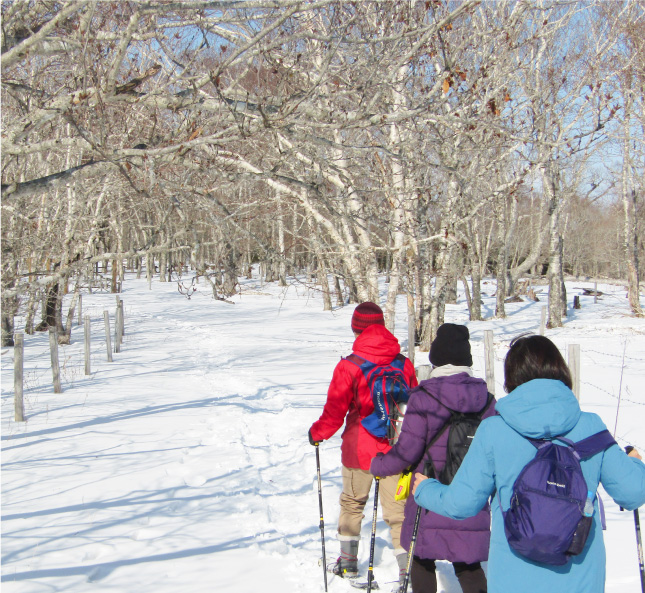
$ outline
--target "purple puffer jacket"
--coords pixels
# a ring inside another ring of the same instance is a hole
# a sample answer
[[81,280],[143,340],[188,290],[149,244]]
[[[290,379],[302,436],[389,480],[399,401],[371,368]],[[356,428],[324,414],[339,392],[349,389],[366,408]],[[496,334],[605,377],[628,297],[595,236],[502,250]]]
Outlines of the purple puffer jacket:
[[[425,453],[428,444],[450,417],[449,411],[426,393],[428,392],[451,409],[466,413],[479,411],[485,406],[488,395],[486,382],[481,379],[469,376],[466,372],[452,375],[430,378],[411,391],[407,409],[398,442],[386,455],[380,454],[371,462],[370,472],[376,476],[396,475],[416,463],[415,471],[423,471],[424,463],[428,457]],[[463,520],[454,520],[422,509],[414,555],[422,558],[458,562],[473,563],[487,560],[490,540],[490,508],[488,504],[476,516]],[[401,537],[402,547],[409,550],[417,507],[412,495],[407,498]],[[430,454],[437,470],[441,470],[445,464],[448,430],[430,448]],[[495,415],[493,400],[483,417]]]

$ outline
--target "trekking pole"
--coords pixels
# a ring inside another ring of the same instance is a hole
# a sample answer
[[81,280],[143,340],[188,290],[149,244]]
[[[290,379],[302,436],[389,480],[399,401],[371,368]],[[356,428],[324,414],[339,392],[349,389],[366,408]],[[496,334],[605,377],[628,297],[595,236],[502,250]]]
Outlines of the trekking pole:
[[320,514],[320,524],[322,547],[323,574],[324,578],[325,593],[327,591],[327,578],[326,555],[325,546],[324,529],[323,506],[322,496],[321,475],[319,453],[319,443],[315,443],[318,487],[319,506]]
[[[636,535],[640,574],[642,592],[645,593],[645,569],[643,557],[643,549],[642,544],[640,524],[639,509],[633,509]],[[628,454],[635,448],[631,446],[626,446],[625,450]]]
[[[410,546],[408,554],[405,579],[403,584],[402,593],[407,593],[410,577],[413,558],[418,532],[422,507],[417,504],[417,509],[413,529]],[[427,475],[429,470],[429,462],[425,463],[423,475]]]
[[635,508],[634,513],[634,518],[636,534],[640,573],[641,585],[642,592],[645,593],[645,570],[643,558],[643,552],[641,534],[640,525],[639,510]]
[[375,479],[374,504],[374,508],[372,524],[371,539],[368,571],[367,580],[367,592],[370,593],[372,589],[373,579],[373,568],[375,548],[376,530],[377,517],[378,505],[377,507],[378,501],[379,487],[380,477],[376,476]]
[[421,512],[421,507],[417,505],[417,508],[413,530],[410,546],[408,554],[405,577],[402,589],[402,593],[407,593],[409,583],[414,552],[420,520]]

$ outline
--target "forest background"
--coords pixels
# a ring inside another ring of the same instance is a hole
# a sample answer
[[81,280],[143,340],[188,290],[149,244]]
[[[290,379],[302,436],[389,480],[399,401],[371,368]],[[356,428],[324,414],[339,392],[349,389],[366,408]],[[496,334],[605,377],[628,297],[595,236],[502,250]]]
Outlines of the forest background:
[[[119,292],[125,269],[179,283],[189,267],[209,282],[215,298],[226,300],[238,290],[237,281],[257,263],[266,282],[299,275],[321,290],[325,310],[350,302],[378,299],[378,276],[387,274],[386,318],[393,330],[396,295],[405,292],[418,343],[426,350],[460,281],[465,288],[471,321],[482,318],[480,283],[491,274],[498,284],[495,316],[504,318],[506,300],[521,291],[535,296],[537,284],[548,284],[548,327],[560,327],[567,311],[564,276],[616,279],[626,284],[632,314],[643,316],[638,296],[643,268],[643,182],[644,162],[645,4],[639,0],[402,1],[274,0],[171,1],[2,1],[2,343],[11,346],[16,313],[24,315],[26,333],[56,326],[60,341],[68,339],[78,295],[99,285]],[[72,292],[70,309],[63,312],[63,296]]]

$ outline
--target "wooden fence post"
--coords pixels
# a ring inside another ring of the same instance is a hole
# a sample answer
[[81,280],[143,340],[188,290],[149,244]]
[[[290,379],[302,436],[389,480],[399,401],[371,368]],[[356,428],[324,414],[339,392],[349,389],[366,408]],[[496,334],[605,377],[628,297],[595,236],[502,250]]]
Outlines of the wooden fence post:
[[120,315],[122,310],[118,305],[115,314],[115,341],[114,350],[116,353],[120,353],[121,339],[121,333],[120,335],[121,330]]
[[119,300],[119,304],[120,314],[119,319],[120,317],[120,331],[121,343],[123,343],[123,337],[125,333],[124,318],[124,305],[123,300]]
[[21,422],[25,420],[24,415],[23,382],[24,338],[23,332],[14,334],[14,396],[15,422]]
[[494,353],[493,330],[485,330],[484,333],[485,366],[485,373],[487,386],[489,392],[495,395],[494,359]]
[[542,306],[541,311],[541,319],[539,333],[540,335],[544,335],[546,327],[547,310],[547,306]]
[[110,333],[109,312],[106,310],[104,310],[104,317],[105,329],[107,352],[107,358],[108,362],[113,362],[112,354],[111,337]]
[[421,381],[429,379],[432,371],[432,367],[429,363],[424,365],[421,365],[415,369],[418,381]]
[[594,282],[594,304],[597,304],[597,298],[598,294],[597,287],[597,282]]
[[82,323],[82,296],[80,293],[78,296],[78,325],[80,326]]
[[570,344],[568,348],[568,365],[571,373],[573,386],[572,390],[579,402],[580,398],[580,344]]
[[84,343],[85,365],[85,375],[91,375],[90,346],[90,341],[91,336],[90,331],[90,316],[86,314],[85,318],[84,329]]
[[49,329],[49,337],[51,361],[53,377],[54,393],[62,393],[60,374],[58,350],[57,332],[55,328],[51,327]]

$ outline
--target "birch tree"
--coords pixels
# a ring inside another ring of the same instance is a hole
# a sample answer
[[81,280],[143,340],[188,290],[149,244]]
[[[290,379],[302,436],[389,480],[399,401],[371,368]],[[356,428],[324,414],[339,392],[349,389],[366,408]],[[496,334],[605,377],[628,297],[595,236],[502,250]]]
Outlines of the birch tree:
[[[415,293],[417,321],[427,348],[444,316],[446,292],[470,268],[473,318],[478,318],[479,282],[489,263],[496,265],[500,282],[498,314],[503,315],[504,280],[514,282],[550,250],[554,303],[557,278],[562,285],[566,200],[575,194],[573,167],[589,166],[575,155],[589,155],[617,116],[607,88],[642,52],[622,63],[606,61],[602,73],[597,66],[605,57],[622,55],[616,41],[640,15],[637,3],[627,0],[603,20],[593,17],[601,4],[560,1],[360,2],[278,0],[158,2],[24,2],[2,2],[2,174],[3,324],[6,336],[18,305],[35,311],[42,295],[50,295],[44,323],[63,326],[61,304],[65,291],[107,278],[116,290],[126,261],[145,262],[149,278],[157,261],[161,279],[175,279],[187,261],[210,279],[216,299],[236,291],[237,275],[255,261],[288,283],[287,276],[316,261],[318,282],[328,291],[327,273],[331,274],[337,299],[379,300],[379,272],[388,271],[387,322],[391,329],[403,272]],[[623,143],[625,221],[637,221],[639,166],[634,147],[637,126],[642,124],[641,80],[634,68],[628,143]],[[521,260],[509,257],[522,221],[514,215],[525,195],[540,196],[541,212]],[[625,224],[623,251],[639,247],[633,223]],[[552,311],[550,324],[560,324],[562,309]]]

